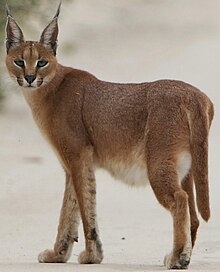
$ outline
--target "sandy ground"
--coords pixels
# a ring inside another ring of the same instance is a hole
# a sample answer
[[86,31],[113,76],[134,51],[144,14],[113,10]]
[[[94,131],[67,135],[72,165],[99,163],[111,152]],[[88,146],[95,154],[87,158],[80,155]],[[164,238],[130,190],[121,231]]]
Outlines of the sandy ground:
[[[77,265],[77,258],[83,246],[82,226],[80,230],[80,239],[68,264],[37,264],[37,254],[45,249],[52,247],[55,239],[64,185],[64,174],[53,153],[38,131],[33,121],[29,110],[23,98],[19,93],[19,89],[15,88],[13,92],[9,93],[5,109],[0,115],[0,183],[1,187],[0,196],[0,271],[108,271],[163,271],[163,256],[170,251],[172,243],[172,224],[170,215],[157,202],[150,187],[139,189],[132,189],[115,181],[104,171],[97,172],[98,196],[98,218],[105,255],[102,265]],[[215,102],[216,114],[210,136],[210,182],[212,217],[208,224],[201,222],[197,243],[194,249],[190,269],[192,271],[220,271],[220,229],[219,178],[220,144],[218,134],[218,124],[220,120],[219,104],[220,68],[220,1],[190,0],[181,1],[169,0],[164,1],[124,0],[97,1],[79,0],[71,3],[64,2],[60,19],[59,60],[64,64],[87,70],[104,80],[122,82],[131,82],[150,81],[161,78],[175,78],[189,82],[203,90]]]

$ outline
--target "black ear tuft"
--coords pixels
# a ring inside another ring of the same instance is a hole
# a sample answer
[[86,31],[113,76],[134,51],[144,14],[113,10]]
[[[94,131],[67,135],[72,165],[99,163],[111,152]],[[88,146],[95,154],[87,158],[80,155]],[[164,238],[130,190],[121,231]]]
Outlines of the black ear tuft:
[[7,2],[6,3],[5,7],[6,11],[6,15],[8,16],[11,16],[9,8]]
[[42,33],[40,38],[40,42],[47,48],[52,50],[55,56],[56,54],[57,45],[58,27],[58,17],[60,12],[61,2],[60,3],[58,7],[57,11],[53,19],[47,26]]
[[54,19],[59,17],[61,6],[62,1],[60,1],[57,11],[54,17]]
[[14,19],[10,14],[9,8],[8,7],[6,3],[7,24],[6,22],[6,46],[7,54],[10,48],[15,48],[21,44],[23,41],[24,43],[24,37],[22,31]]

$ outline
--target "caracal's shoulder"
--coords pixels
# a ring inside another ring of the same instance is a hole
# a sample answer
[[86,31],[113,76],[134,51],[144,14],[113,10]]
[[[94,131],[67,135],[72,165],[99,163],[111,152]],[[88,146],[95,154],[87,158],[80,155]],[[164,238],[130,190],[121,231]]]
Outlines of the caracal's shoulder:
[[64,66],[60,64],[58,64],[58,70],[60,70],[60,71],[67,80],[75,80],[79,81],[95,80],[99,80],[95,76],[87,71],[67,66]]

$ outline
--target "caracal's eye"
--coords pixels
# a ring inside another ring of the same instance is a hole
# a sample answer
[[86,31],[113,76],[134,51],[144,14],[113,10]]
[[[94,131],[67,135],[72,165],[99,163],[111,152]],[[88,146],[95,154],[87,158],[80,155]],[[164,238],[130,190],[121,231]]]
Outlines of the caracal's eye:
[[25,65],[24,61],[22,60],[15,60],[14,63],[19,67],[23,68]]
[[41,61],[40,59],[37,63],[37,67],[40,68],[41,68],[47,65],[48,63],[48,61],[43,59]]

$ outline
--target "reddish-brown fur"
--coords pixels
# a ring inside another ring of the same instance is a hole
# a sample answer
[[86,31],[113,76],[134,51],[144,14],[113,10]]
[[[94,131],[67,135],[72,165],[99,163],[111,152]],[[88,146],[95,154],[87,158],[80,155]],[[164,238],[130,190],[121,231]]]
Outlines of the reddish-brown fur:
[[199,224],[195,208],[193,189],[193,179],[195,183],[198,209],[203,219],[207,221],[210,216],[208,180],[208,134],[214,112],[212,103],[206,95],[194,87],[183,82],[170,80],[162,80],[150,83],[132,84],[120,84],[104,82],[87,72],[63,66],[56,62],[56,43],[58,31],[57,21],[59,10],[50,24],[46,27],[41,36],[40,42],[26,42],[20,29],[12,17],[8,13],[7,34],[7,52],[6,63],[10,76],[17,80],[32,111],[33,116],[38,126],[55,151],[66,173],[66,186],[58,231],[57,239],[53,250],[46,250],[39,255],[39,262],[66,262],[70,256],[73,244],[78,238],[79,217],[81,216],[85,234],[86,248],[79,258],[80,263],[100,263],[103,258],[102,247],[99,237],[96,216],[96,191],[94,171],[96,167],[101,167],[106,169],[115,177],[123,180],[130,185],[142,185],[148,179],[160,204],[170,211],[173,217],[174,233],[174,246],[170,255],[165,258],[166,268],[187,268],[189,263]]

